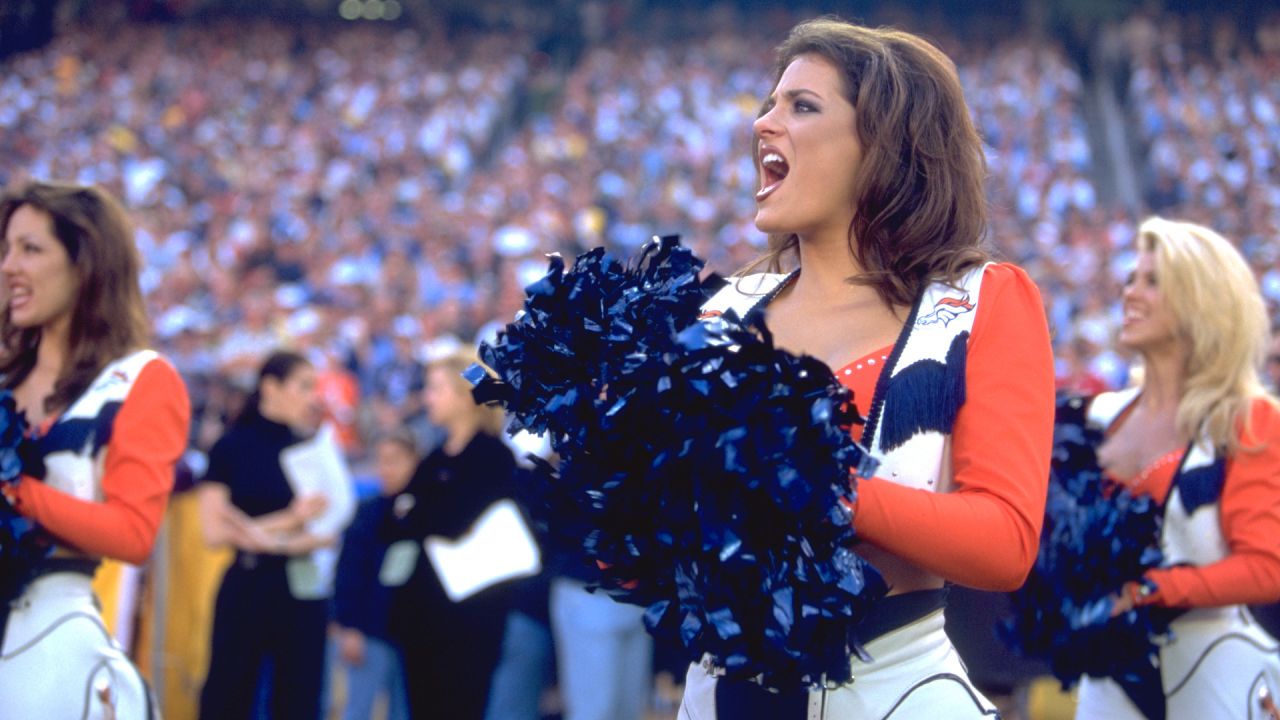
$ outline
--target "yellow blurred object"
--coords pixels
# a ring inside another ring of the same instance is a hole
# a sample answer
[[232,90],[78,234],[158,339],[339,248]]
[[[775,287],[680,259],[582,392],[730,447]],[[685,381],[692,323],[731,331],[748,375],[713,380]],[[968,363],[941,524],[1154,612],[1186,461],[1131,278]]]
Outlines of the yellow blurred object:
[[147,588],[143,586],[144,576],[140,568],[112,559],[103,559],[93,579],[92,588],[100,606],[100,611],[108,631],[120,644],[146,678],[151,681],[150,666],[148,619],[151,615]]
[[734,103],[745,117],[755,118],[760,111],[761,103],[759,97],[751,94],[744,93],[737,95],[734,99]]
[[575,132],[565,140],[565,154],[567,158],[571,160],[580,160],[585,156],[590,147],[586,138],[582,135]]
[[106,130],[105,135],[106,143],[112,148],[118,152],[125,153],[131,152],[136,149],[138,143],[136,135],[128,128],[122,125],[117,124],[112,126]]
[[216,594],[223,574],[234,555],[229,549],[210,550],[201,537],[196,494],[189,491],[172,497],[153,561],[156,567],[153,575],[154,615],[153,644],[157,649],[151,665],[163,716],[168,720],[194,720],[198,714],[200,692],[208,666],[209,644]]
[[115,560],[107,559],[102,562],[94,576],[92,585],[93,591],[100,604],[100,611],[109,632],[119,640],[122,640],[118,633],[121,628],[120,615],[120,608],[122,589],[126,568],[125,564]]
[[1075,693],[1062,690],[1060,683],[1054,677],[1042,676],[1031,681],[1028,691],[1027,707],[1029,720],[1074,720],[1076,709],[1076,700]]

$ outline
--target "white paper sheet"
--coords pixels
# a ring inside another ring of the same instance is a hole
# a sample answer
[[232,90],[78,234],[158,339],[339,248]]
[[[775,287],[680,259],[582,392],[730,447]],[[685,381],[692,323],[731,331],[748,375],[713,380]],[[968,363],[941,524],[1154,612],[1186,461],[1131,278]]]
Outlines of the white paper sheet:
[[541,570],[539,549],[533,536],[513,501],[506,498],[494,503],[479,517],[468,531],[456,541],[438,536],[428,536],[423,544],[428,557],[450,599],[458,602],[504,580],[535,575]]
[[[290,446],[281,452],[280,461],[285,476],[296,496],[319,494],[327,499],[326,509],[306,523],[306,530],[315,535],[330,535],[339,538],[354,516],[357,505],[353,479],[331,425],[325,424],[312,439]],[[338,552],[336,548],[321,548],[304,555],[290,557],[286,567],[290,591],[296,599],[318,599],[328,597],[332,592]]]
[[280,459],[285,476],[296,496],[319,494],[326,498],[327,505],[324,511],[307,523],[307,531],[317,535],[340,535],[353,518],[356,508],[356,497],[352,477],[331,425],[326,424],[309,440],[290,446],[281,452]]

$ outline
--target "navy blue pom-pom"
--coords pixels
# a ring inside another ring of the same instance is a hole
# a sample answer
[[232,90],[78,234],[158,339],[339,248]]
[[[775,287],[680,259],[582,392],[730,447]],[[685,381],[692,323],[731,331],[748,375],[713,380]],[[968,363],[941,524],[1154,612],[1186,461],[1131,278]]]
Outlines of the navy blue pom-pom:
[[22,473],[22,461],[20,450],[26,438],[26,419],[16,406],[16,399],[10,390],[0,390],[0,483],[7,483],[16,481]]
[[[25,585],[36,562],[50,554],[52,547],[51,539],[30,520],[20,515],[8,502],[5,495],[0,492],[0,602],[8,602],[17,596]],[[24,415],[17,410],[15,398],[10,390],[0,390],[0,485],[16,482],[24,472],[24,458],[34,455],[32,442],[26,437],[27,427]]]
[[1158,542],[1161,519],[1160,507],[1150,496],[1133,494],[1104,477],[1095,455],[1102,435],[1084,422],[1085,400],[1077,397],[1060,397],[1056,419],[1050,483],[1039,553],[1032,572],[1023,588],[1013,594],[1013,617],[1000,630],[1006,641],[1029,656],[1044,659],[1064,687],[1071,686],[1084,674],[1115,679],[1125,686],[1139,685],[1149,677],[1157,656],[1156,640],[1168,632],[1169,612],[1152,606],[1139,607],[1111,619],[1111,598],[1126,582],[1139,580],[1146,570],[1159,566],[1162,558]]
[[[733,313],[697,321],[706,294],[696,275],[702,264],[669,239],[651,246],[639,264],[627,269],[596,250],[581,257],[569,273],[555,263],[544,282],[531,286],[525,313],[480,354],[498,378],[481,381],[475,392],[503,401],[518,427],[550,430],[560,465],[540,464],[546,520],[554,536],[571,538],[586,565],[606,567],[603,584],[618,599],[648,606],[645,620],[651,631],[679,638],[692,660],[707,654],[731,677],[754,678],[773,688],[849,680],[852,656],[862,656],[857,627],[886,589],[878,573],[853,551],[853,474],[870,475],[875,464],[848,434],[854,417],[853,399],[822,362],[777,350],[762,322],[744,325]],[[529,350],[534,343],[561,348],[553,357]]]
[[598,248],[578,257],[570,270],[565,270],[563,259],[553,254],[547,275],[526,288],[527,299],[519,316],[500,333],[496,343],[480,345],[480,359],[497,377],[476,377],[476,400],[502,402],[512,417],[511,431],[548,432],[558,452],[562,443],[581,445],[581,438],[570,437],[593,420],[609,378],[658,350],[649,346],[692,322],[705,293],[698,277],[704,263],[670,236],[647,243],[638,259],[630,265],[622,264]]

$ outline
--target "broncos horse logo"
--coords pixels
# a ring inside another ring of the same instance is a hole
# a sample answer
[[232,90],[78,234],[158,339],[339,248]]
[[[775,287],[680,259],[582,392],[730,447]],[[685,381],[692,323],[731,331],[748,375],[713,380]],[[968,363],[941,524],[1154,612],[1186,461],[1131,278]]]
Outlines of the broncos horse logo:
[[973,311],[975,306],[970,300],[967,292],[963,297],[958,298],[950,297],[945,297],[935,303],[932,311],[918,318],[915,324],[921,326],[935,324],[940,322],[944,327],[959,315]]

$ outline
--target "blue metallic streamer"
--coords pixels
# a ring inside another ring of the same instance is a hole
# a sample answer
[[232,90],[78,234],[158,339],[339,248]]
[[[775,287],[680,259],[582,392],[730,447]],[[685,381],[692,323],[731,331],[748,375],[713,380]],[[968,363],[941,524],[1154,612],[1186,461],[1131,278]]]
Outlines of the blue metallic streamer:
[[605,568],[600,583],[617,599],[647,606],[646,624],[652,632],[678,638],[693,660],[708,654],[730,677],[753,678],[772,688],[850,680],[851,657],[864,656],[857,627],[887,590],[878,573],[853,550],[854,475],[871,475],[875,463],[848,434],[855,415],[852,396],[821,361],[780,351],[758,315],[746,324],[733,314],[697,319],[708,290],[698,278],[703,263],[669,237],[648,244],[638,260],[624,266],[598,249],[584,254],[566,271],[562,260],[553,257],[547,276],[530,286],[523,313],[479,353],[492,374],[474,374],[476,399],[502,402],[512,418],[512,430],[547,431],[560,464],[537,463],[544,521],[555,537],[568,538],[584,562]]
[[1140,579],[1146,570],[1159,566],[1162,558],[1158,543],[1162,508],[1149,496],[1132,494],[1103,476],[1095,452],[1102,439],[1101,432],[1085,425],[1085,399],[1063,396],[1058,400],[1049,491],[1039,553],[1031,574],[1023,588],[1012,594],[1013,616],[1000,630],[1003,638],[1026,655],[1044,659],[1064,688],[1073,685],[1083,674],[1113,678],[1128,689],[1158,683],[1156,642],[1169,631],[1170,611],[1149,606],[1136,608],[1111,618],[1112,597],[1127,582]]

